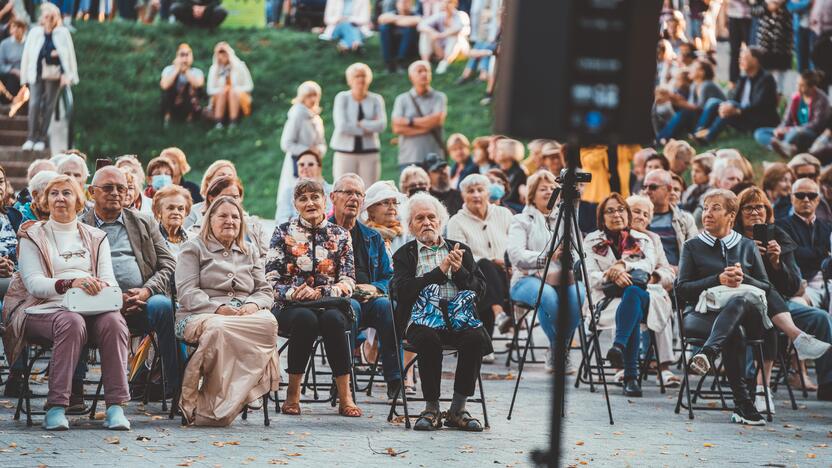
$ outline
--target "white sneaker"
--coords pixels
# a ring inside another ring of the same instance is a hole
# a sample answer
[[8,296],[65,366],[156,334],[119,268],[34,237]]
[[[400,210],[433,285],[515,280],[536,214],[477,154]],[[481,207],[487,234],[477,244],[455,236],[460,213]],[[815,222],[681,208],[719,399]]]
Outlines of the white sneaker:
[[545,371],[550,374],[555,372],[555,354],[552,348],[549,348],[546,353],[544,367]]
[[482,357],[482,361],[480,362],[487,364],[492,364],[497,360],[493,352]]
[[30,140],[26,140],[24,144],[20,148],[24,151],[30,151],[33,149],[34,143],[34,142]]
[[40,142],[40,141],[33,144],[32,150],[36,152],[40,152],[44,151],[46,147],[44,142]]
[[[761,413],[767,412],[766,404],[765,387],[762,385],[757,385],[756,389],[755,404],[756,409]],[[769,388],[768,391],[768,403],[771,414],[775,414],[775,410],[774,401]]]
[[438,63],[435,71],[437,75],[441,75],[446,73],[449,65],[448,64],[445,60],[443,60]]
[[819,340],[812,336],[802,332],[794,341],[794,345],[800,359],[801,360],[812,360],[817,359],[824,355],[832,346],[828,343]]

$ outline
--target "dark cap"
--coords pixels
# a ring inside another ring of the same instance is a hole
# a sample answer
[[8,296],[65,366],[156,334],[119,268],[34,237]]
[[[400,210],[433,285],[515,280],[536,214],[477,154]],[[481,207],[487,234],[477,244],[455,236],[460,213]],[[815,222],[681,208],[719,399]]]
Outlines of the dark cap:
[[430,172],[436,171],[448,166],[447,160],[439,154],[435,153],[428,153],[424,163],[424,167]]

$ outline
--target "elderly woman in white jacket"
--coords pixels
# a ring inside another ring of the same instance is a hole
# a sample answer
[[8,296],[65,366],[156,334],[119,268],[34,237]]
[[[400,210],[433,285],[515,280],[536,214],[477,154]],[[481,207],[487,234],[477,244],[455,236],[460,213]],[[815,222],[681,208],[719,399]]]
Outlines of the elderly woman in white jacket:
[[351,50],[356,51],[364,47],[364,39],[372,36],[371,23],[371,11],[370,0],[327,0],[324,14],[324,21],[326,28],[318,38],[329,41],[337,41],[336,45],[339,51],[344,52]]
[[387,125],[386,111],[383,96],[368,91],[373,79],[372,69],[364,63],[354,63],[347,68],[345,78],[351,90],[339,92],[336,96],[333,108],[334,131],[329,146],[335,151],[333,157],[333,178],[336,180],[346,173],[357,173],[368,187],[379,180],[381,171],[379,134],[384,131]]
[[[527,204],[522,213],[515,215],[510,226],[506,248],[513,269],[510,285],[510,296],[514,302],[534,306],[542,280],[542,274],[547,261],[545,257],[546,250],[556,223],[557,211],[547,209],[548,201],[557,185],[553,174],[545,170],[540,170],[527,179],[528,193]],[[570,285],[567,299],[559,297],[555,278],[560,278],[560,266],[557,261],[553,261],[544,285],[541,303],[538,309],[539,322],[550,343],[550,350],[547,355],[545,367],[547,371],[554,372],[555,358],[553,351],[556,341],[556,333],[563,333],[565,337],[571,337],[580,320],[580,301],[585,293],[582,286]],[[557,314],[564,308],[570,311],[569,324],[567,330],[556,330]],[[559,258],[562,248],[558,247],[553,258]]]
[[49,125],[62,87],[79,83],[75,53],[70,31],[62,25],[60,10],[52,3],[43,3],[40,7],[40,18],[39,25],[32,28],[26,38],[21,63],[21,86],[27,85],[30,92],[27,139],[21,148],[26,151],[43,151],[46,147]]
[[222,128],[224,120],[228,118],[230,126],[235,126],[242,112],[245,117],[251,113],[251,92],[253,88],[253,82],[249,70],[244,62],[238,58],[228,43],[223,41],[218,43],[214,49],[213,63],[209,69],[207,85],[207,93],[211,98],[214,119],[218,128]]
[[292,101],[293,105],[288,112],[288,117],[283,129],[281,140],[281,149],[285,152],[285,156],[277,192],[280,195],[286,186],[294,186],[298,178],[297,160],[300,155],[307,150],[312,149],[323,158],[327,149],[323,122],[320,116],[321,111],[320,102],[322,95],[321,87],[315,81],[305,81],[298,87],[296,96]]
[[598,230],[591,233],[584,239],[584,246],[589,286],[598,302],[596,308],[599,329],[615,328],[614,341],[606,356],[613,368],[624,369],[624,395],[631,397],[642,397],[638,375],[638,356],[640,347],[641,325],[644,321],[668,321],[670,315],[657,317],[650,304],[668,296],[663,289],[653,290],[647,284],[660,282],[665,271],[659,269],[658,255],[654,243],[648,235],[630,228],[632,216],[630,209],[623,197],[617,193],[612,193],[598,205]]

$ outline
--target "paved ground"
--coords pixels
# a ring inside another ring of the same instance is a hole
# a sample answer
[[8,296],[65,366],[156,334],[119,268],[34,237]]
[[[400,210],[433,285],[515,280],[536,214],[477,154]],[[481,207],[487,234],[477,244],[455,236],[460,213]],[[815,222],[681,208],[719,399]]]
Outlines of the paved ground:
[[[513,420],[506,421],[516,370],[508,371],[501,365],[485,365],[485,385],[491,429],[478,435],[446,430],[434,433],[418,433],[406,430],[401,423],[386,423],[386,404],[378,397],[358,397],[366,416],[357,420],[338,417],[329,405],[305,405],[302,417],[273,416],[271,427],[262,426],[262,412],[252,413],[247,421],[238,420],[229,428],[185,428],[161,415],[160,404],[130,405],[129,414],[134,428],[129,432],[114,433],[101,428],[101,422],[75,417],[69,432],[51,433],[12,420],[14,402],[0,401],[0,466],[138,465],[151,466],[222,466],[286,464],[301,466],[411,465],[416,466],[528,466],[531,452],[546,445],[549,432],[550,378],[538,365],[527,366]],[[785,391],[777,396],[779,405],[775,421],[762,429],[729,424],[727,412],[698,412],[695,422],[673,412],[675,390],[661,396],[655,383],[645,384],[645,399],[625,399],[617,387],[610,387],[615,423],[610,426],[602,393],[569,387],[563,460],[565,465],[638,466],[712,466],[734,464],[757,466],[832,466],[832,405],[801,399],[799,412],[784,407]],[[473,415],[480,417],[480,407],[470,404]],[[444,386],[450,392],[451,381],[446,379]],[[422,409],[415,402],[411,410]]]

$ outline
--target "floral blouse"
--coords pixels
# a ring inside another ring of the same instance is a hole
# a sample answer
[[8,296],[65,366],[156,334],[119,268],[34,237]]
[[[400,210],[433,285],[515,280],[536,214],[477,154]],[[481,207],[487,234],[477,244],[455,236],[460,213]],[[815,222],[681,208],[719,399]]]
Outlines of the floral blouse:
[[[334,297],[351,295],[355,284],[355,270],[352,243],[349,232],[337,225],[326,220],[314,228],[298,216],[276,228],[272,237],[266,260],[266,278],[275,290],[275,300],[290,300],[294,289],[304,284],[321,290],[322,296]],[[332,287],[337,284],[342,291]]]

